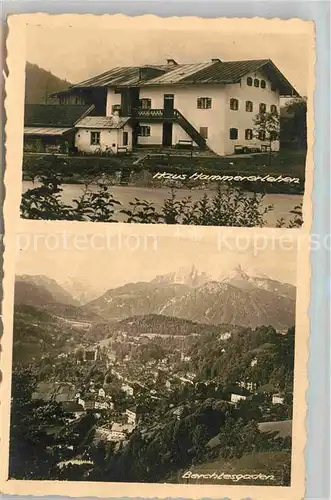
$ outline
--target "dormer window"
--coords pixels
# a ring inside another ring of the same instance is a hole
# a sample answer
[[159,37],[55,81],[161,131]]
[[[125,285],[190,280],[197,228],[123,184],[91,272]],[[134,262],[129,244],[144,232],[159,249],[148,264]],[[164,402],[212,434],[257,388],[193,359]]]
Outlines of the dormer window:
[[167,60],[167,65],[170,66],[177,66],[178,64],[174,59],[170,58],[168,59]]
[[197,100],[197,108],[200,109],[211,109],[212,105],[212,99],[208,97],[199,97]]
[[260,83],[260,81],[259,80],[255,78],[254,81],[254,87],[259,87]]
[[261,88],[264,89],[266,88],[266,81],[265,80],[261,80]]
[[253,81],[251,77],[247,77],[247,84],[248,86],[252,86]]
[[230,100],[230,109],[233,110],[238,110],[239,106],[239,101],[237,99],[233,98],[231,99]]

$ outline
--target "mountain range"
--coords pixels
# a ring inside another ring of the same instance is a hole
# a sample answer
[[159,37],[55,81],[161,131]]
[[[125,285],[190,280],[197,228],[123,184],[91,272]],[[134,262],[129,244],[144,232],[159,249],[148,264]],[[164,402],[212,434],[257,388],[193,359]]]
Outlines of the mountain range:
[[200,273],[194,266],[186,270],[182,268],[177,272],[159,276],[149,282],[129,283],[121,287],[108,290],[104,295],[84,306],[104,318],[114,321],[137,315],[146,315],[155,314],[174,317],[211,325],[226,324],[253,327],[270,324],[279,329],[285,329],[295,323],[295,302],[296,288],[292,285],[271,279],[264,275],[250,276],[239,266],[227,275],[222,274],[218,280],[214,280],[206,273]]
[[169,284],[184,284],[193,288],[201,286],[211,281],[216,281],[230,284],[241,289],[250,290],[257,288],[276,293],[285,297],[290,297],[295,301],[296,289],[293,285],[275,280],[270,278],[266,275],[252,268],[245,269],[240,265],[236,266],[228,272],[223,272],[215,277],[205,272],[199,272],[193,264],[192,267],[181,268],[176,272],[160,275],[151,281],[152,283]]

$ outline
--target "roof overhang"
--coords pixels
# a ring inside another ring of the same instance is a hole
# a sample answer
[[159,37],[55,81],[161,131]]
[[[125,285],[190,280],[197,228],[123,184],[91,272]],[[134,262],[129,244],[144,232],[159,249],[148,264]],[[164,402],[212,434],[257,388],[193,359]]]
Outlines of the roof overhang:
[[40,127],[36,126],[34,127],[24,127],[24,135],[27,136],[62,136],[74,130],[74,128],[70,127],[71,128],[53,127]]
[[268,62],[261,66],[261,70],[265,73],[268,78],[275,86],[279,91],[280,97],[300,97],[300,95],[297,91],[292,85],[285,77],[282,73],[275,65],[270,59]]

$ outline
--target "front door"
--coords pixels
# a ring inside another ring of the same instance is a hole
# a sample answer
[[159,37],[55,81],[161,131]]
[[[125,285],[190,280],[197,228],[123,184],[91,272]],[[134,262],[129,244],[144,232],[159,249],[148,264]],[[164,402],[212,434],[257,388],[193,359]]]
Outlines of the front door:
[[164,122],[163,125],[163,134],[162,145],[165,147],[171,147],[172,145],[172,138],[173,124],[170,122]]
[[165,94],[164,97],[164,118],[173,118],[174,104],[174,95],[172,94]]

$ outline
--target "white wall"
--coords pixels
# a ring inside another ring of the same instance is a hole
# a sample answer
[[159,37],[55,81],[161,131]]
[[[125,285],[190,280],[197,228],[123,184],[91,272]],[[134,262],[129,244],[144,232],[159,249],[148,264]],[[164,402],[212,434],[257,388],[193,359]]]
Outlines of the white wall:
[[[140,126],[149,126],[151,130],[151,135],[148,137],[139,136],[137,141],[138,145],[148,146],[157,145],[159,146],[162,145],[163,137],[163,123],[140,122]],[[192,140],[190,136],[183,130],[179,124],[175,123],[173,124],[172,145],[175,146],[179,140]]]
[[163,127],[162,123],[140,122],[139,121],[140,126],[146,126],[150,127],[151,131],[151,135],[146,137],[140,136],[138,136],[137,141],[138,145],[150,146],[155,145],[162,145]]
[[[181,140],[190,141],[192,141],[192,139],[182,128],[179,124],[175,123],[173,125],[173,131],[172,144],[175,145]],[[197,145],[194,141],[192,145],[197,146]]]
[[[203,85],[199,86],[196,85],[192,86],[185,86],[145,87],[140,89],[140,99],[145,98],[150,98],[152,102],[151,104],[152,108],[163,109],[164,103],[164,94],[174,94],[174,108],[179,110],[190,123],[200,132],[200,127],[208,127],[208,136],[207,143],[209,147],[219,154],[223,154],[224,132],[224,113],[225,95],[223,89],[224,85]],[[212,109],[197,109],[197,97],[208,97],[212,98]],[[173,142],[176,143],[180,139],[191,139],[181,127],[175,126]],[[161,140],[160,145],[162,142],[162,131],[161,134]]]
[[[75,145],[79,151],[90,153],[93,153],[95,150],[100,148],[104,150],[108,147],[111,147],[116,153],[118,146],[123,146],[123,131],[128,132],[128,144],[127,146],[128,150],[132,150],[132,129],[130,125],[126,125],[121,129],[106,129],[84,128],[79,128],[76,133],[75,138]],[[100,132],[100,145],[90,145],[91,136],[91,132]]]
[[121,103],[121,94],[119,93],[115,93],[113,88],[108,88],[107,92],[106,111],[106,116],[111,116],[112,114],[112,106],[115,105],[120,105]]
[[[255,137],[251,140],[245,140],[245,129],[254,129],[253,119],[259,112],[259,103],[265,103],[267,107],[267,112],[270,112],[270,105],[276,105],[279,113],[279,95],[278,91],[271,91],[271,83],[262,72],[246,74],[241,80],[241,83],[228,85],[226,87],[226,112],[225,123],[226,127],[225,142],[225,154],[233,154],[235,145],[255,145],[268,144],[268,141],[260,141]],[[266,81],[266,88],[254,87],[254,81],[252,86],[248,86],[246,81],[249,76],[254,80],[254,78],[263,79]],[[238,140],[232,140],[229,137],[229,128],[238,128]],[[236,111],[230,109],[230,98],[234,98],[239,100],[239,109]],[[249,100],[253,102],[253,112],[245,112],[245,102]],[[279,150],[279,142],[275,141],[272,145],[273,150]]]
[[[242,79],[241,83],[228,85],[171,86],[157,87],[148,86],[140,88],[140,99],[147,98],[151,99],[151,107],[155,109],[163,109],[164,101],[164,94],[174,94],[174,108],[179,110],[190,123],[200,132],[200,127],[208,127],[208,134],[207,145],[219,155],[233,154],[235,145],[261,145],[261,141],[255,138],[251,140],[245,140],[245,129],[253,129],[253,119],[259,111],[259,104],[264,102],[267,106],[267,111],[270,111],[270,105],[275,104],[279,110],[279,97],[278,92],[272,91],[270,82],[262,72],[258,72],[245,75]],[[138,137],[138,145],[162,145],[162,123],[141,122],[141,125],[151,126],[151,137]],[[112,105],[120,104],[121,94],[114,94],[114,89],[108,89],[106,112],[107,116],[111,116]],[[177,144],[179,140],[187,140],[191,139],[178,124],[174,124],[173,133],[173,145]],[[212,99],[212,109],[197,109],[197,97],[208,97]],[[248,86],[246,82],[248,76],[266,80],[266,88]],[[230,110],[229,104],[231,98],[239,99],[239,111]],[[230,140],[229,135],[229,128],[238,128],[239,134],[237,140]],[[245,100],[253,101],[253,112],[245,112]],[[273,150],[279,150],[279,142],[272,142]],[[267,141],[262,141],[262,144],[267,144]]]

